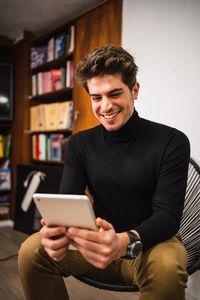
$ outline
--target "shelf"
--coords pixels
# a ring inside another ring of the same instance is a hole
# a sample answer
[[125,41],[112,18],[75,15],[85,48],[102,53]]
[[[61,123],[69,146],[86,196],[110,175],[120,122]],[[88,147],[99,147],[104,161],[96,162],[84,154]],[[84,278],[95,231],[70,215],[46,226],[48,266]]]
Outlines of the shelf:
[[9,157],[1,157],[0,159],[0,163],[5,161],[6,160],[11,158]]
[[7,195],[7,194],[11,193],[11,189],[7,190],[0,190],[0,194],[1,196],[5,194]]
[[56,161],[42,160],[38,160],[32,159],[31,161],[34,163],[40,164],[44,164],[57,165],[64,165],[64,161]]
[[65,67],[66,61],[71,60],[73,59],[72,54],[73,53],[68,53],[70,54],[67,54],[54,60],[50,61],[39,66],[35,68],[31,69],[32,74],[33,74],[44,71],[49,71],[51,69],[62,67],[64,65]]
[[59,129],[55,130],[51,130],[47,131],[49,130],[37,131],[26,131],[26,133],[33,134],[38,134],[42,133],[46,134],[57,133],[65,133],[69,135],[73,134],[72,133],[72,130],[68,129]]
[[12,126],[12,121],[4,122],[0,121],[0,130],[4,128],[6,128],[6,129]]
[[39,102],[41,99],[41,101],[46,100],[53,100],[55,102],[61,98],[63,98],[65,95],[65,99],[68,100],[72,100],[70,99],[66,99],[67,98],[72,98],[72,88],[65,88],[55,91],[43,94],[30,97],[30,101],[34,101]]

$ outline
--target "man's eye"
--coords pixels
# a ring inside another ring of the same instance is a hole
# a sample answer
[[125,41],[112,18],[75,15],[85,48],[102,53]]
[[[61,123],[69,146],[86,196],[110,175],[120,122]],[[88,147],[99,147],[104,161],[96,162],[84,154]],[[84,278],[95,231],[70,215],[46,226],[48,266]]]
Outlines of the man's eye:
[[91,97],[92,101],[97,101],[101,100],[101,97],[92,97],[92,99]]
[[111,99],[112,98],[116,98],[120,96],[122,94],[120,93],[116,93],[114,94],[110,94]]

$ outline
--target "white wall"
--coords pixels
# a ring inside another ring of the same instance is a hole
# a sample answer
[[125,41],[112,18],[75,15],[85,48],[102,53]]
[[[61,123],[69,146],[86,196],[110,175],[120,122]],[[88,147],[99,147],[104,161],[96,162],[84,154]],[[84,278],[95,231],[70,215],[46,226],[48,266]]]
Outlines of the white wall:
[[132,0],[123,0],[123,23],[122,46],[134,56],[139,67],[138,80],[140,84],[140,95],[135,105],[141,117],[149,119],[175,127],[185,133],[189,138],[191,145],[191,156],[195,159],[200,162],[200,59],[200,0],[144,0],[140,1]]
[[[191,156],[200,163],[200,54],[200,0],[123,0],[123,23],[122,46],[134,56],[139,67],[138,80],[140,84],[140,94],[135,106],[141,116],[149,119],[175,127],[187,134],[191,144]],[[187,293],[187,299],[200,299],[200,289],[199,285],[200,275],[200,270],[189,278]]]

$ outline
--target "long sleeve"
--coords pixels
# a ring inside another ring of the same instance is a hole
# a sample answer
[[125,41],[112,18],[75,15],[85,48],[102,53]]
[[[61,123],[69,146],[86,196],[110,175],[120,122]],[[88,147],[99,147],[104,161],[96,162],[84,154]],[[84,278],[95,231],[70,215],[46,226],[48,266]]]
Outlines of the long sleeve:
[[158,178],[155,192],[152,199],[153,207],[153,212],[151,217],[135,228],[139,233],[142,239],[144,248],[149,248],[162,241],[170,238],[177,233],[179,228],[184,202],[187,179],[190,150],[189,142],[185,135],[180,132],[173,135],[170,139],[164,151]]

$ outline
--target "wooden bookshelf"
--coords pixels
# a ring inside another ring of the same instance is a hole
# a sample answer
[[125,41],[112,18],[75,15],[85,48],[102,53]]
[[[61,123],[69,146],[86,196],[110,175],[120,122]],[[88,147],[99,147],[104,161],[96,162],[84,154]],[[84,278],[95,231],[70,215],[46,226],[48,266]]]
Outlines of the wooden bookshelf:
[[[24,31],[24,39],[13,46],[9,48],[9,52],[4,50],[0,51],[0,60],[3,55],[5,61],[14,63],[14,120],[8,127],[12,135],[11,158],[12,180],[12,188],[11,195],[12,199],[11,210],[11,217],[14,218],[16,192],[17,188],[17,182],[16,165],[21,164],[43,165],[44,161],[36,161],[32,159],[32,137],[30,133],[30,107],[33,105],[58,101],[74,100],[74,115],[77,116],[72,134],[78,131],[96,126],[98,123],[92,112],[89,97],[84,88],[75,82],[74,87],[70,89],[68,88],[38,96],[32,97],[31,86],[31,76],[36,73],[46,71],[50,69],[64,66],[66,61],[73,59],[75,67],[84,56],[93,48],[107,44],[121,45],[122,4],[122,0],[104,0],[94,7],[89,9],[72,19],[65,22],[59,26],[51,29],[42,36],[33,39],[33,35]],[[75,28],[75,48],[74,52],[46,63],[33,69],[30,68],[30,53],[31,47],[42,45],[47,42],[50,38],[63,32],[69,24],[74,24]],[[63,162],[57,163],[47,162],[53,166],[62,168]],[[0,124],[0,128],[6,127],[7,129],[7,124]],[[69,136],[69,131],[65,133]]]

